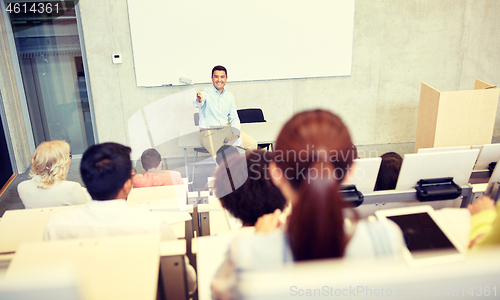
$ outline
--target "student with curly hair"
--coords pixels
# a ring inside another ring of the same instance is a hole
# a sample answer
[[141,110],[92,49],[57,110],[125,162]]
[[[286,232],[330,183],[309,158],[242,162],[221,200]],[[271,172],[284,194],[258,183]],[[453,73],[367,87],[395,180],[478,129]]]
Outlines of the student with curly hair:
[[221,205],[231,213],[235,217],[241,220],[244,226],[253,226],[260,216],[274,212],[276,209],[283,210],[287,205],[286,201],[279,189],[272,183],[269,173],[269,163],[274,156],[272,152],[267,152],[261,149],[257,150],[247,151],[246,158],[238,153],[229,154],[224,163],[220,163],[214,174],[214,189],[215,195],[221,200]]
[[62,140],[55,140],[51,141],[42,142],[36,149],[32,157],[31,169],[30,174],[31,179],[20,183],[17,188],[20,197],[26,209],[33,208],[83,204],[88,201],[90,197],[81,186],[78,182],[68,181],[66,179],[71,161],[70,147],[68,143]]

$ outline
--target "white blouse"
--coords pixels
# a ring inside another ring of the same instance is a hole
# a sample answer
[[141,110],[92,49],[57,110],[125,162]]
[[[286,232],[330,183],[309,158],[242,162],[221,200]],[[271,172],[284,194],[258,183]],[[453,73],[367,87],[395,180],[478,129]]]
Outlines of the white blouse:
[[75,205],[84,204],[92,198],[90,196],[86,191],[78,182],[68,181],[63,181],[54,185],[47,189],[40,188],[36,187],[40,184],[40,178],[38,175],[29,180],[23,181],[17,187],[19,195],[26,209],[58,206]]
[[[258,233],[252,236],[238,236],[231,243],[224,262],[216,273],[212,283],[213,296],[218,299],[228,299],[239,298],[237,287],[240,273],[248,271],[264,270],[280,268],[294,262],[293,255],[287,240],[286,233],[282,227],[267,234]],[[354,228],[354,233],[346,247],[343,259],[349,260],[354,259],[380,259],[398,261],[402,259],[402,251],[405,246],[401,229],[393,222],[389,220],[378,220],[373,222],[359,221]]]

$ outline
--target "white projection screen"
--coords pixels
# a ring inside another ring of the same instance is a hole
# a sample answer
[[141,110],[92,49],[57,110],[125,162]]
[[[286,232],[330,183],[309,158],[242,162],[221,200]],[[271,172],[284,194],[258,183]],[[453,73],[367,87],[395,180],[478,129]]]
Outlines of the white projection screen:
[[127,0],[137,86],[180,85],[179,77],[191,79],[193,83],[210,83],[211,71],[214,65],[224,65],[228,70],[228,81],[246,81],[339,76],[351,76],[354,17],[355,0],[215,0]]

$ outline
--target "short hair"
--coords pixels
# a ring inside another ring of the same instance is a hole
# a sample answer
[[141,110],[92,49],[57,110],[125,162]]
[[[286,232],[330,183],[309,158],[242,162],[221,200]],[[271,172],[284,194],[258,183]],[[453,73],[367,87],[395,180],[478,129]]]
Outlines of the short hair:
[[94,145],[87,149],[83,155],[81,162],[80,169],[82,179],[89,193],[94,200],[109,200],[114,199],[122,188],[126,181],[132,177],[132,163],[130,158],[131,148],[115,143],[103,143]]
[[[220,165],[216,170],[214,176],[215,177],[214,186],[215,195],[220,199],[221,205],[237,218],[241,220],[245,225],[253,226],[259,217],[265,214],[271,213],[278,209],[282,210],[286,207],[287,203],[280,191],[271,181],[269,171],[269,163],[274,157],[272,152],[267,152],[259,149],[246,152],[246,159],[241,155],[237,155],[233,154],[227,157],[227,161],[231,175],[231,180],[235,182],[243,182],[243,184],[232,191],[229,180],[229,176],[225,165]],[[239,178],[244,176],[248,178]]]
[[402,163],[402,157],[398,154],[394,152],[389,152],[381,155],[382,160],[376,182],[374,191],[385,190],[392,190],[396,188],[397,183]]
[[161,162],[161,156],[159,152],[155,149],[153,148],[149,148],[142,153],[141,158],[142,167],[147,171],[153,168],[155,168],[159,166]]
[[227,71],[225,67],[220,65],[218,65],[216,66],[212,69],[212,78],[213,76],[213,75],[216,70],[220,71],[224,71],[226,75],[227,78]]
[[55,184],[64,181],[67,175],[68,167],[67,163],[70,158],[70,146],[66,141],[60,140],[44,141],[37,147],[32,157],[30,177],[39,176],[40,180],[39,188],[47,189],[51,187]]

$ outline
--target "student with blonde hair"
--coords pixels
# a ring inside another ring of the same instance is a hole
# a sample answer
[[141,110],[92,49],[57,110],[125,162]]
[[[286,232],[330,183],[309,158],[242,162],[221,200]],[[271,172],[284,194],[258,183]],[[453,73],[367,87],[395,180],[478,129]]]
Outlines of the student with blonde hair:
[[90,197],[88,195],[79,183],[66,180],[72,156],[70,153],[70,147],[68,143],[62,140],[55,140],[51,141],[42,142],[36,149],[32,157],[31,169],[30,174],[31,179],[20,183],[18,186],[18,193],[26,209],[35,208],[58,206],[82,204],[86,203]]

